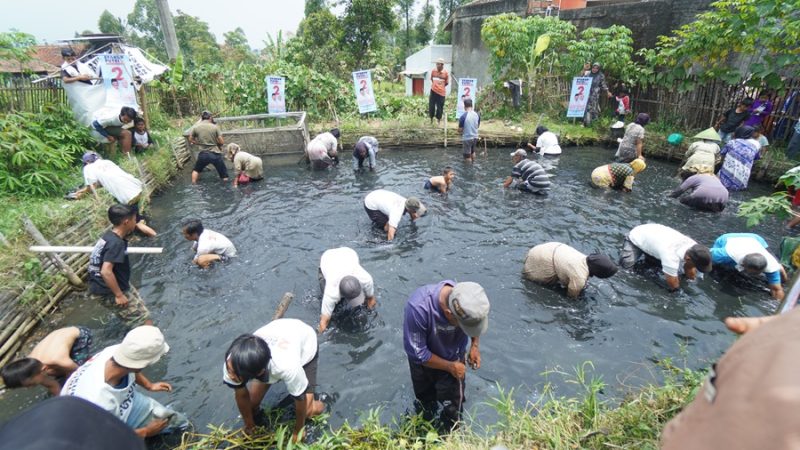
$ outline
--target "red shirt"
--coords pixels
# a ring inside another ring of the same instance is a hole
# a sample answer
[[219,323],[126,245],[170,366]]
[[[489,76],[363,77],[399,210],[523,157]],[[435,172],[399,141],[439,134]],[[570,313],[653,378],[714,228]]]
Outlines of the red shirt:
[[445,88],[449,83],[449,73],[444,69],[440,70],[434,69],[431,73],[431,82],[432,80],[431,90],[436,93],[442,96],[446,96]]

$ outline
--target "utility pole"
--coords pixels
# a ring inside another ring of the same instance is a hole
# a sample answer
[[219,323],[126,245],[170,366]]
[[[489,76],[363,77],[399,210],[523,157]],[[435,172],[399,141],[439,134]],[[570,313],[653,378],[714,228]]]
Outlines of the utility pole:
[[158,10],[161,28],[164,38],[168,57],[172,63],[176,59],[179,52],[179,48],[173,20],[167,0],[155,0]]

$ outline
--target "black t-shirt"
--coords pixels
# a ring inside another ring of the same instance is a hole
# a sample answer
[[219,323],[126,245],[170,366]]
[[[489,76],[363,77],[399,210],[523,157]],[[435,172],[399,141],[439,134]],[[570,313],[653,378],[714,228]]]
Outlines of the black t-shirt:
[[110,230],[105,232],[97,242],[90,256],[88,271],[89,277],[89,292],[93,294],[102,295],[113,294],[104,281],[100,272],[104,262],[108,262],[113,263],[113,272],[120,289],[124,292],[128,290],[130,286],[129,282],[130,276],[130,265],[127,253],[128,242]]
[[727,133],[730,133],[736,130],[751,114],[746,110],[740,113],[737,113],[735,107],[725,112],[725,120],[720,127],[720,131]]

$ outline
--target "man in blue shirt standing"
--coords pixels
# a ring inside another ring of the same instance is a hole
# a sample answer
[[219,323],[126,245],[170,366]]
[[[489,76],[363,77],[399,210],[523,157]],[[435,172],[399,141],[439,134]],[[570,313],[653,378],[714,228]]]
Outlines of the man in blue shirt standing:
[[754,275],[763,273],[767,280],[772,297],[778,300],[783,300],[784,292],[781,282],[787,278],[785,270],[773,255],[767,250],[768,244],[761,236],[751,233],[729,233],[721,236],[715,241],[713,246],[710,250],[713,266],[719,266],[731,268]]
[[475,150],[478,140],[478,130],[480,123],[480,118],[477,112],[473,110],[473,100],[468,98],[464,100],[464,107],[465,111],[459,119],[459,132],[462,133],[463,149],[463,155],[465,160],[475,161]]
[[[475,371],[480,367],[479,339],[488,327],[489,301],[484,290],[479,284],[472,282],[455,283],[449,279],[438,283],[420,287],[411,295],[406,305],[404,315],[404,347],[408,357],[412,381],[418,409],[422,409],[424,416],[430,420],[438,410],[441,402],[440,422],[443,428],[449,431],[460,419],[463,411],[465,370],[468,363]],[[468,337],[471,337],[471,346],[467,353]]]

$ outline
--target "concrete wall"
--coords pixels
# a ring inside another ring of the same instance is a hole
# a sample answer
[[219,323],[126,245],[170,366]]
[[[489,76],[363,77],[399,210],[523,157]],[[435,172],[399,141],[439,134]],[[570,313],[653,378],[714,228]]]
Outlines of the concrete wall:
[[576,26],[579,32],[590,27],[606,28],[612,25],[624,25],[632,30],[635,49],[655,47],[658,35],[668,35],[673,30],[693,20],[697,14],[707,10],[712,0],[656,0],[637,3],[632,3],[593,7],[582,9],[562,11],[560,15],[561,19],[570,21]]
[[[607,27],[615,24],[628,26],[633,32],[634,48],[653,47],[658,36],[668,34],[679,26],[692,21],[696,15],[708,9],[713,0],[654,0],[648,1],[600,6],[593,6],[583,9],[561,11],[560,17],[575,24],[579,31],[589,27]],[[488,52],[482,42],[480,32],[484,20],[494,15],[505,13],[514,13],[524,17],[528,11],[528,0],[489,0],[468,4],[457,9],[452,23],[453,63],[453,75],[456,79],[460,77],[476,77],[480,87],[491,83],[488,66],[489,57]]]
[[[452,45],[429,45],[406,58],[405,65],[405,70],[416,71],[425,71],[421,76],[425,79],[423,92],[425,96],[430,90],[431,86],[430,73],[435,67],[435,63],[437,59],[441,58],[445,60],[444,68],[452,75]],[[412,77],[405,76],[405,96],[412,96]],[[452,78],[446,89],[446,93],[449,94],[453,83]]]
[[488,52],[481,39],[481,27],[485,19],[492,16],[505,13],[515,13],[521,16],[526,15],[528,4],[527,0],[498,0],[500,1],[478,2],[465,5],[456,10],[452,26],[453,68],[451,74],[454,79],[463,78],[478,78],[478,87],[485,86],[491,82],[488,65]]

